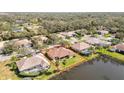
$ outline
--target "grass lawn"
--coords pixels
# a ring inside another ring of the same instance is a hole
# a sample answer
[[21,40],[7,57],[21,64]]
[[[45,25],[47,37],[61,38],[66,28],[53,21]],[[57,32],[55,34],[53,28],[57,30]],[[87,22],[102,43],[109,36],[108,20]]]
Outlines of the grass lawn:
[[10,61],[6,61],[4,62],[0,62],[0,80],[19,80],[20,78],[13,72],[15,71],[11,71],[9,66],[5,66],[10,63],[12,62]]
[[108,51],[105,49],[100,49],[96,51],[99,52],[103,54],[107,55],[111,57],[119,60],[124,63],[124,55],[116,52],[112,52]]

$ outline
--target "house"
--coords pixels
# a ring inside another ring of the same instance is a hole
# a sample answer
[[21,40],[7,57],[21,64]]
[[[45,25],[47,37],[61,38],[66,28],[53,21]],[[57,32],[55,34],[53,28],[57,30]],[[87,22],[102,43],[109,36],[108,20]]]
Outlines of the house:
[[32,43],[32,42],[27,39],[24,39],[20,40],[16,40],[14,43],[14,47],[20,48],[21,47],[31,47]]
[[74,52],[70,50],[60,46],[61,47],[58,47],[50,48],[47,53],[48,57],[51,59],[60,59],[66,57],[73,56],[74,54]]
[[97,45],[102,41],[100,39],[93,37],[86,37],[88,38],[84,38],[84,41],[89,44],[93,45]]
[[98,38],[93,37],[89,37],[84,39],[86,43],[93,45],[104,46],[110,46],[111,44],[111,42],[105,41]]
[[32,38],[33,40],[37,40],[38,43],[43,43],[47,41],[48,39],[48,38],[42,35],[38,35],[40,36],[33,36]]
[[80,52],[84,50],[88,49],[92,46],[86,43],[82,42],[81,43],[77,43],[71,46],[72,49],[76,51]]
[[97,30],[98,34],[103,35],[108,34],[110,32],[106,30],[98,30],[98,32]]
[[124,43],[120,44],[118,44],[112,47],[112,49],[116,49],[114,50],[118,52],[124,53]]
[[13,27],[12,30],[14,32],[20,32],[24,31],[24,27]]
[[37,72],[45,70],[49,68],[50,66],[50,64],[46,58],[43,54],[39,53],[40,54],[37,54],[31,57],[27,58],[25,58],[17,62],[16,63],[16,64],[18,68],[19,72]]
[[71,31],[69,32],[61,32],[60,35],[71,37],[72,37],[76,35],[75,31]]
[[98,35],[97,38],[100,38],[98,39],[106,41],[110,41],[115,37],[105,37],[102,35]]

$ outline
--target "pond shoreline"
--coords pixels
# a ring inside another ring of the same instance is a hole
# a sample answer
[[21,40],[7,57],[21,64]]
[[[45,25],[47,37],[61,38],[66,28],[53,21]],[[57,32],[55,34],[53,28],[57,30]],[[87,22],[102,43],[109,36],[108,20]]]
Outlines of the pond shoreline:
[[48,80],[52,80],[52,78],[56,77],[56,76],[61,74],[65,72],[67,72],[76,67],[86,62],[93,60],[95,58],[99,57],[100,55],[98,55],[98,54],[88,59],[86,57],[86,60],[81,61],[71,65],[71,66],[65,68],[61,71],[54,74],[49,77]]
[[108,57],[114,60],[118,61],[118,63],[124,64],[124,55],[119,53],[113,52],[111,52],[107,50],[103,49],[103,50],[98,51],[99,55],[107,56]]

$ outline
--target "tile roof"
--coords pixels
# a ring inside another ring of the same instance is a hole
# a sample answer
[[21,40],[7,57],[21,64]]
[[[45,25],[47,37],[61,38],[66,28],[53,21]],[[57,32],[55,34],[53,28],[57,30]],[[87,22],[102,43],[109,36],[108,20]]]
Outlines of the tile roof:
[[114,46],[113,47],[117,49],[122,50],[124,51],[124,44],[118,44]]
[[82,42],[81,43],[77,43],[72,46],[71,48],[77,51],[79,51],[90,48],[91,46],[89,44]]
[[21,40],[17,40],[14,44],[15,46],[19,46],[31,44],[31,43],[32,42],[27,39],[23,39]]
[[74,55],[74,52],[70,50],[63,47],[53,47],[55,48],[51,48],[47,53],[48,56],[52,59],[58,58],[62,58],[68,56],[70,56]]
[[23,71],[29,69],[38,65],[43,65],[41,66],[46,65],[50,65],[50,64],[43,54],[39,53],[39,54],[32,56],[33,57],[23,59],[17,62],[16,63],[19,70],[19,71]]

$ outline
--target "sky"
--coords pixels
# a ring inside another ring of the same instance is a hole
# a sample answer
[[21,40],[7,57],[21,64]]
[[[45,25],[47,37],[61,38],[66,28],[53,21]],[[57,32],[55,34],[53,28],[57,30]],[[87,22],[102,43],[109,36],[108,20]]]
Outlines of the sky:
[[0,12],[123,12],[124,10],[124,0],[0,0]]

